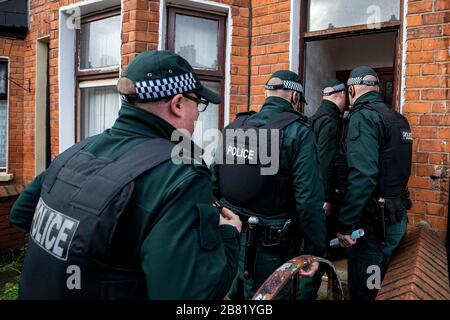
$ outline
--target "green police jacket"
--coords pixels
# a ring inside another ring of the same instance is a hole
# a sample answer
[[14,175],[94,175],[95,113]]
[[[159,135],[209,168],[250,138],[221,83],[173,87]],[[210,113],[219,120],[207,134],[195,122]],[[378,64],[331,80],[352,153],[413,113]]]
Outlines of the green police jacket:
[[379,155],[382,139],[384,132],[382,120],[376,111],[365,108],[361,105],[376,102],[384,103],[379,96],[378,92],[373,91],[363,95],[356,100],[350,112],[349,122],[345,142],[347,154],[348,169],[347,180],[347,185],[339,217],[339,232],[343,234],[350,234],[357,228],[361,218],[365,204],[374,191],[377,184],[379,167]]
[[337,105],[332,102],[327,100],[323,100],[316,113],[312,118],[313,120],[315,116],[322,114],[323,115],[312,121],[312,127],[316,136],[320,167],[324,183],[325,197],[325,202],[332,202],[335,197],[335,192],[337,181],[335,161],[341,139],[342,131],[342,122],[341,113]]
[[[145,275],[149,299],[223,299],[228,291],[237,272],[239,248],[239,234],[235,227],[228,225],[219,225],[219,211],[211,205],[213,187],[209,169],[202,165],[176,165],[171,161],[167,161],[143,174],[135,180],[135,188],[126,210],[119,219],[112,243],[112,261],[114,265],[130,268],[141,269]],[[169,140],[175,128],[161,118],[124,102],[120,110],[119,116],[112,128],[106,131],[84,149],[96,156],[101,156],[114,160],[138,144],[154,138],[164,138]],[[40,194],[42,173],[23,191],[11,210],[10,221],[23,231],[29,232],[35,208]]]
[[[292,174],[296,203],[297,212],[287,213],[274,213],[274,217],[264,217],[260,218],[260,224],[270,225],[272,221],[263,221],[267,219],[272,220],[285,220],[293,216],[297,216],[304,233],[305,253],[320,256],[324,253],[326,244],[325,233],[325,217],[323,209],[324,194],[314,134],[310,126],[305,122],[299,120],[287,126],[283,131],[283,141],[280,152],[280,169],[288,169]],[[265,124],[274,120],[283,112],[295,112],[290,102],[284,99],[277,97],[268,97],[259,112],[249,117],[248,121],[257,124]],[[213,163],[212,170],[214,174],[215,188],[215,195],[219,198],[221,197],[219,188],[218,173],[218,168]],[[250,215],[242,208],[235,208],[231,207],[242,215],[246,216]]]

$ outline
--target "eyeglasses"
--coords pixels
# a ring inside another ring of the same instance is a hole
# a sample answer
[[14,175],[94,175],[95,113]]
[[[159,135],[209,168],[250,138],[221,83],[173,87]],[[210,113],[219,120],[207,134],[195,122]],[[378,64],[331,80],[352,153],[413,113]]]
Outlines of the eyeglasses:
[[204,112],[206,109],[209,103],[209,101],[205,99],[201,98],[194,97],[186,94],[183,94],[184,97],[197,103],[197,106],[198,112]]

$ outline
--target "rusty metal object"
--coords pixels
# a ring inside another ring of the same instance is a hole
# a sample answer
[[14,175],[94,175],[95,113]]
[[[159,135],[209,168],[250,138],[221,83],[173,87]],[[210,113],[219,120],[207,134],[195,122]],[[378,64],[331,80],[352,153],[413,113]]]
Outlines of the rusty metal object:
[[[294,258],[285,263],[272,273],[272,274],[263,284],[256,293],[252,299],[255,300],[274,300],[285,285],[292,279],[296,282],[299,275],[299,271],[302,269],[308,270],[313,262],[319,262],[319,264],[324,266],[328,279],[328,285],[327,300],[344,300],[344,296],[341,282],[334,266],[331,262],[325,259],[308,255],[302,255]],[[293,298],[296,298],[298,292],[293,292]],[[297,287],[297,283],[293,283],[294,287]]]

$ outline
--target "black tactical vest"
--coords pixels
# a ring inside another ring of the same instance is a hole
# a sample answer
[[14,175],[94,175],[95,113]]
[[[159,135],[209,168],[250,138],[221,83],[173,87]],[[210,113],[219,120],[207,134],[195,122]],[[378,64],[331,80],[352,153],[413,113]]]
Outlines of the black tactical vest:
[[384,127],[384,132],[380,149],[379,164],[378,183],[375,191],[376,195],[385,198],[397,198],[402,196],[406,191],[409,178],[411,172],[412,156],[412,144],[413,142],[411,129],[406,118],[399,113],[392,110],[382,103],[370,102],[357,107],[358,108],[366,108],[377,112],[381,119]]
[[43,177],[41,195],[33,218],[27,250],[20,281],[20,290],[19,294],[21,299],[146,299],[147,290],[143,271],[116,267],[110,263],[111,251],[111,243],[118,220],[126,207],[134,188],[134,180],[144,172],[169,159],[174,144],[165,139],[153,139],[136,146],[114,161],[101,157],[97,157],[83,150],[84,146],[94,139],[88,138],[65,151],[53,161]]
[[[246,209],[258,215],[269,216],[281,213],[295,212],[295,199],[292,181],[292,173],[287,169],[280,169],[273,175],[263,175],[261,169],[265,167],[261,160],[260,153],[269,154],[273,143],[271,133],[272,129],[279,129],[278,142],[280,152],[282,145],[283,128],[302,117],[300,113],[284,112],[275,120],[264,125],[256,125],[247,121],[252,113],[239,114],[236,120],[224,130],[222,145],[221,161],[217,160],[221,195],[232,205]],[[234,130],[241,130],[247,134],[253,133],[257,140],[251,139],[242,140],[232,136],[239,131],[227,131],[227,129]],[[267,141],[267,147],[264,147],[265,141]],[[278,160],[280,160],[280,154],[277,154]]]

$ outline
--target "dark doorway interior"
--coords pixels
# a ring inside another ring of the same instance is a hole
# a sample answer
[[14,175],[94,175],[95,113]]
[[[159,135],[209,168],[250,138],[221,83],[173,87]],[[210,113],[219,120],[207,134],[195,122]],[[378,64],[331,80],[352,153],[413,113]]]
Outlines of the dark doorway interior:
[[[393,94],[394,72],[394,67],[385,67],[383,68],[374,68],[378,75],[379,79],[381,83],[380,90],[380,94],[385,103],[392,107],[393,103]],[[336,79],[337,79],[345,83],[347,83],[348,78],[351,70],[341,70],[336,72]],[[349,103],[347,98],[346,110],[348,110]]]
[[396,86],[394,83],[395,78],[397,31],[388,31],[371,34],[359,35],[350,35],[306,41],[305,60],[305,93],[308,104],[305,108],[305,114],[310,117],[317,109],[322,99],[322,96],[320,88],[322,83],[330,79],[337,78],[346,83],[350,70],[358,66],[365,65],[372,67],[378,72],[380,79],[383,83],[381,92],[383,97],[389,105],[393,105],[394,94]]

